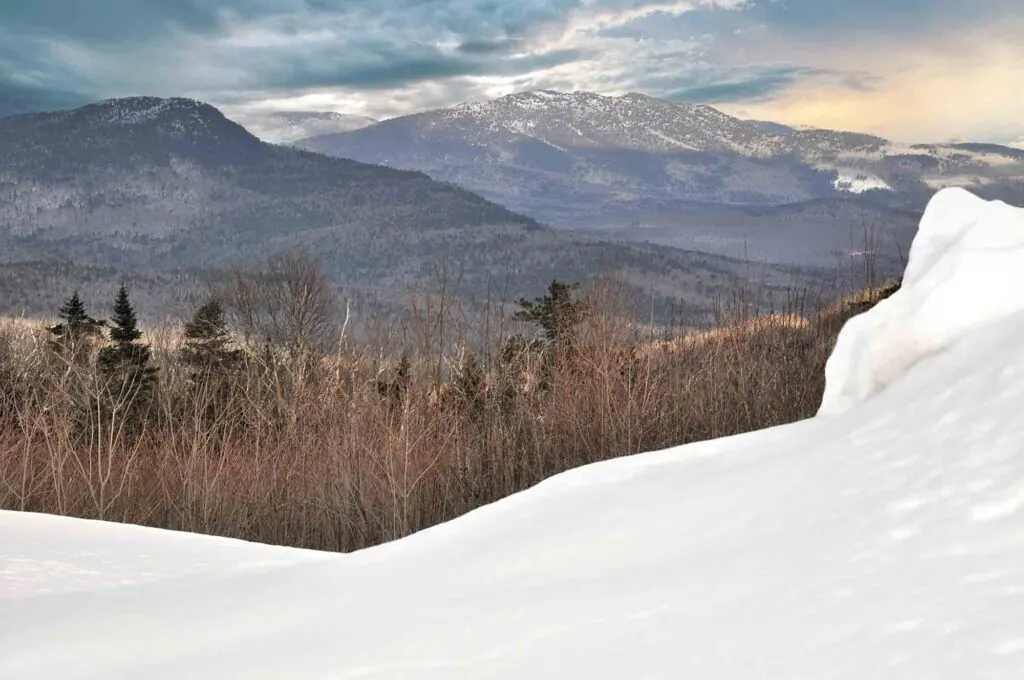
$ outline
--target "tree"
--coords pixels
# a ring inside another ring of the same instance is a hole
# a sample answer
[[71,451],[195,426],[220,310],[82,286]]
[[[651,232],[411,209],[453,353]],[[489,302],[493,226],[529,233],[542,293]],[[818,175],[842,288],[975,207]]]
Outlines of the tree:
[[223,306],[217,298],[212,298],[197,309],[190,321],[186,322],[184,330],[186,341],[182,350],[182,359],[195,370],[198,377],[226,371],[237,366],[242,357],[241,350],[227,348],[231,341],[226,325]]
[[567,336],[585,317],[586,309],[586,301],[573,299],[573,292],[580,287],[578,283],[567,284],[554,280],[549,284],[547,294],[532,301],[522,298],[516,303],[522,308],[514,315],[514,319],[530,322],[538,325],[543,329],[545,338],[552,343]]
[[74,349],[81,346],[81,341],[100,337],[105,322],[96,320],[87,314],[85,306],[76,289],[59,310],[59,315],[63,322],[47,328],[55,338],[54,347],[59,350],[68,349]]
[[453,376],[453,383],[461,405],[479,415],[479,411],[485,404],[485,392],[486,374],[463,339],[460,345],[459,361]]
[[247,340],[265,339],[276,346],[284,347],[294,356],[323,352],[338,338],[335,320],[338,307],[335,293],[328,278],[316,258],[300,250],[272,255],[256,270],[233,272],[229,282],[219,291],[218,297],[222,299],[234,323],[239,326]]
[[149,346],[136,342],[143,336],[138,327],[136,315],[129,299],[126,287],[122,283],[116,296],[110,338],[115,344],[102,348],[99,355],[99,370],[108,381],[107,388],[108,395],[113,401],[111,406],[129,406],[143,404],[152,394],[156,379],[156,368],[150,365],[151,351]]
[[138,330],[137,317],[129,299],[126,286],[122,283],[115,299],[114,312],[112,318],[113,326],[110,333],[110,339],[117,343],[122,344],[132,343],[142,337],[142,333]]

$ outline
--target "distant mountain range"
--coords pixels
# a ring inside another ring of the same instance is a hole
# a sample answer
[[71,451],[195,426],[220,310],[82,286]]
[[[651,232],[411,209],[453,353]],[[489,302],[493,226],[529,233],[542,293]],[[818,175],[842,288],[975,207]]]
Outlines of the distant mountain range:
[[331,112],[303,111],[275,112],[259,114],[250,114],[238,121],[261,140],[272,143],[291,143],[310,137],[352,131],[375,124],[377,120],[367,117]]
[[[0,118],[0,261],[47,271],[48,264],[67,286],[76,285],[76,267],[84,267],[89,280],[112,268],[155,283],[247,263],[276,250],[298,247],[318,254],[339,286],[399,297],[406,286],[419,287],[444,267],[465,295],[514,297],[539,293],[552,278],[578,280],[594,274],[599,261],[612,262],[635,290],[652,294],[657,304],[706,313],[713,297],[755,279],[777,290],[819,282],[822,272],[779,267],[754,267],[739,261],[652,245],[623,244],[552,229],[468,191],[417,173],[266,144],[210,106],[193,100],[138,97],[105,101],[74,110]],[[29,290],[13,290],[9,279],[0,293],[0,311],[34,311],[32,291],[60,289],[59,285],[41,286],[38,277],[18,276],[34,282]],[[34,299],[36,306],[55,301]]]
[[706,105],[674,103],[635,93],[614,97],[585,92],[534,91],[386,120],[359,130],[313,137],[296,143],[299,148],[391,167],[420,170],[437,179],[451,182],[551,225],[738,256],[745,248],[752,257],[820,265],[834,260],[836,253],[857,251],[867,226],[884,231],[890,257],[909,246],[918,213],[935,189],[950,184],[966,186],[985,197],[1024,201],[1024,150],[988,144],[903,145],[867,134],[790,127],[768,122],[736,119]]

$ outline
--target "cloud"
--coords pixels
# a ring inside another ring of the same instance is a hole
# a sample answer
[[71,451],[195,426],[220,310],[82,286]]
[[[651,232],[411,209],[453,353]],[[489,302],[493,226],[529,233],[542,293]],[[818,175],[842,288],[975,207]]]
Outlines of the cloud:
[[905,41],[913,38],[915,34],[929,34],[937,30],[952,31],[990,22],[995,17],[1012,16],[1020,12],[1020,0],[873,0],[758,0],[753,14],[763,23],[791,33],[817,36],[838,35],[846,36],[867,32],[874,36],[883,35],[894,36]]
[[714,104],[739,101],[757,101],[766,99],[804,79],[821,72],[806,67],[778,66],[777,67],[727,68],[707,68],[672,78],[670,84],[676,88],[663,93],[664,98],[677,101]]
[[806,125],[863,131],[913,142],[960,138],[981,141],[1003,141],[1024,135],[1024,98],[1013,94],[1024,80],[1024,45],[1018,40],[1024,29],[1024,20],[1008,16],[956,30],[941,30],[922,39],[891,39],[882,34],[844,40],[812,33],[805,35],[766,30],[753,39],[758,51],[772,54],[784,62],[812,64],[820,71],[799,81],[769,100],[734,102],[724,108],[734,114],[780,121],[794,125]]
[[612,94],[637,91],[678,100],[710,102],[734,113],[776,119],[786,123],[844,127],[915,139],[928,135],[1015,139],[1024,136],[1024,116],[1010,96],[1024,79],[1018,0],[752,0],[106,0],[92,4],[71,0],[0,3],[0,99],[38,100],[40,106],[74,92],[90,98],[139,94],[196,96],[241,117],[258,110],[325,109],[381,117],[534,88],[591,89]]
[[81,106],[89,102],[89,98],[79,93],[26,86],[16,83],[0,74],[0,117],[24,113],[66,109]]

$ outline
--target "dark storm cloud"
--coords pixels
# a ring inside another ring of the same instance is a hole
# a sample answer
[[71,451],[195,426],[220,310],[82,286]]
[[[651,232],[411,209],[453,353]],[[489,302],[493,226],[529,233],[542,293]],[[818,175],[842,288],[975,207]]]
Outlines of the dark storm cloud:
[[[506,75],[554,65],[584,56],[581,50],[555,49],[512,60],[507,57],[523,44],[523,36],[543,25],[563,19],[581,4],[579,0],[216,0],[104,0],[100,3],[77,0],[36,0],[0,4],[0,65],[27,81],[44,73],[49,87],[82,90],[100,96],[153,86],[153,67],[179,59],[178,49],[195,59],[197,51],[208,51],[209,71],[223,71],[222,83],[196,70],[162,74],[159,85],[174,91],[224,89],[277,89],[341,86],[381,88],[433,79],[470,75]],[[240,46],[230,41],[247,30],[258,30],[259,36]],[[83,64],[68,63],[67,52],[84,56]],[[302,37],[319,31],[330,32],[313,41]]]
[[262,66],[257,86],[273,90],[303,89],[331,87],[348,87],[362,89],[386,89],[411,83],[473,75],[508,76],[577,61],[585,56],[581,50],[571,49],[554,51],[512,59],[504,57],[497,51],[483,53],[502,57],[493,61],[473,58],[481,52],[465,52],[460,49],[455,53],[449,54],[428,45],[421,44],[401,50],[384,48],[362,53],[359,59],[333,59],[327,54],[322,59],[284,58]]
[[673,84],[677,88],[665,93],[665,98],[675,101],[715,104],[724,102],[757,100],[768,97],[790,86],[799,79],[816,75],[825,75],[822,71],[804,67],[777,67],[773,68],[753,69],[749,71],[722,69],[707,73],[695,73],[680,76]]

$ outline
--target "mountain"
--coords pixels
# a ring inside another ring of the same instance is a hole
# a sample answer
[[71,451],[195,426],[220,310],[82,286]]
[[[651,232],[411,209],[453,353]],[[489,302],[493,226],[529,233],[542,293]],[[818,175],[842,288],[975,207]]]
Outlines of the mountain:
[[321,135],[352,131],[377,123],[379,121],[367,117],[331,112],[305,111],[294,112],[274,112],[262,114],[250,114],[238,121],[264,142],[287,144],[303,139]]
[[[619,235],[644,241],[651,234],[628,226],[645,214],[670,223],[675,236],[662,243],[685,241],[728,222],[745,223],[749,207],[779,206],[824,200],[917,212],[937,187],[949,184],[969,185],[987,198],[1024,197],[1024,165],[1017,150],[993,145],[900,145],[876,136],[847,132],[793,128],[735,118],[706,105],[674,103],[635,93],[614,97],[585,92],[534,91],[386,120],[358,131],[314,137],[297,143],[298,147],[342,157],[426,172],[437,179],[452,182],[554,226],[593,231],[615,230]],[[837,238],[860,226],[861,218],[820,225],[814,265],[831,258]],[[746,235],[767,238],[780,226],[767,218]],[[700,213],[714,212],[715,221],[701,221]],[[904,252],[909,243],[904,237],[899,246]]]
[[[651,245],[619,244],[548,228],[466,190],[430,179],[423,173],[376,166],[264,143],[213,107],[193,100],[142,98],[107,100],[75,110],[0,118],[0,262],[72,262],[85,266],[114,268],[151,277],[154,272],[207,271],[242,265],[273,251],[297,247],[317,253],[338,286],[403,295],[407,286],[420,287],[441,268],[460,281],[460,294],[484,296],[498,288],[508,297],[539,294],[552,278],[581,279],[593,274],[600,260],[618,265],[629,286],[653,293],[657,301],[700,312],[710,310],[711,298],[745,282],[751,269],[743,262]],[[756,273],[778,289],[818,280],[820,273],[768,267]],[[0,292],[0,311],[24,311],[27,292],[9,289]],[[74,268],[56,268],[69,288],[77,281]]]

